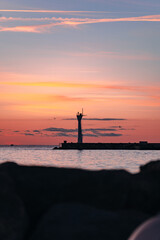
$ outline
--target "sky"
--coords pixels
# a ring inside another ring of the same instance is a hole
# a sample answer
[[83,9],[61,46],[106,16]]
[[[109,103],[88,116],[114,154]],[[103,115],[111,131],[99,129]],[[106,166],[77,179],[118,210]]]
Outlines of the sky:
[[1,0],[0,5],[0,106],[1,110],[0,119],[0,145],[11,144],[37,144],[54,145],[64,141],[77,142],[77,126],[76,113],[81,112],[83,107],[85,116],[82,122],[84,142],[137,142],[141,141],[160,142],[160,61],[160,0],[47,0]]

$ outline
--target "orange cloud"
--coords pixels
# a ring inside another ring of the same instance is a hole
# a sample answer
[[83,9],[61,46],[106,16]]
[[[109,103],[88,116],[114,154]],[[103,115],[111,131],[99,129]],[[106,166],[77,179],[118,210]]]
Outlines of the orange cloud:
[[31,103],[36,102],[55,102],[60,101],[64,102],[69,101],[80,101],[89,100],[89,98],[79,97],[71,97],[63,95],[45,94],[41,94],[35,93],[37,94],[25,93],[21,93],[5,94],[1,93],[0,97],[1,101],[6,103],[7,102],[12,101],[9,103],[14,104],[22,105],[26,103],[28,104],[29,103],[33,104]]
[[[1,26],[0,29],[1,33],[2,31],[19,32],[25,32],[38,33],[42,33],[47,30],[51,29],[52,27],[59,26],[66,26],[77,27],[78,25],[89,24],[101,23],[120,22],[159,22],[160,20],[160,15],[151,15],[147,16],[134,17],[122,18],[103,18],[99,19],[83,18],[49,18],[51,19],[46,18],[38,19],[39,21],[43,21],[50,20],[55,21],[52,23],[37,25],[21,26],[9,27],[5,27]],[[37,21],[37,19],[31,18],[33,19],[26,19],[26,20]],[[25,20],[25,18],[24,17],[23,20],[24,22]],[[1,19],[4,21],[4,18]],[[21,21],[22,21],[22,19],[20,19]],[[30,10],[25,10],[28,11]],[[17,20],[19,19],[14,19]]]
[[134,96],[126,95],[128,96],[121,95],[111,96],[105,95],[99,96],[91,95],[93,96],[72,97],[63,95],[45,94],[37,94],[25,93],[17,94],[13,93],[15,94],[1,94],[0,98],[1,102],[1,107],[5,107],[5,109],[20,109],[24,111],[26,110],[52,108],[55,103],[54,108],[56,107],[59,109],[61,106],[63,110],[67,104],[79,103],[86,102],[87,105],[91,103],[94,106],[93,104],[99,104],[100,102],[104,104],[102,105],[108,106],[112,105],[112,107],[115,106],[126,106],[124,107],[131,106],[135,107],[146,106],[159,107],[160,103],[159,99],[155,99],[154,96],[151,100],[146,97],[142,96]]
[[93,88],[98,89],[96,88],[105,89],[122,90],[144,92],[158,92],[160,91],[160,87],[156,86],[132,86],[114,85],[95,84],[85,83],[81,83],[63,82],[1,82],[0,84],[3,85],[20,86],[24,86],[43,87],[49,87],[68,88]]
[[57,116],[67,115],[69,114],[71,115],[79,109],[79,107],[84,106],[86,110],[89,115],[96,114],[98,115],[104,113],[104,108],[107,112],[108,116],[116,113],[118,117],[119,116],[126,118],[134,117],[138,115],[138,117],[155,117],[159,117],[159,113],[157,110],[160,106],[160,100],[152,98],[150,99],[146,96],[144,94],[140,95],[121,94],[117,93],[116,95],[110,94],[105,93],[100,95],[94,93],[90,94],[75,96],[56,94],[50,94],[26,93],[26,88],[20,93],[0,93],[0,100],[1,112],[4,112],[0,117],[0,119],[10,118],[14,118],[16,115],[16,118],[33,118],[38,117],[42,118],[51,116],[53,114]]
[[23,86],[27,86],[44,87],[53,87],[74,88],[102,88],[105,86],[103,85],[89,84],[77,83],[61,82],[1,82],[0,84],[4,85],[8,85]]

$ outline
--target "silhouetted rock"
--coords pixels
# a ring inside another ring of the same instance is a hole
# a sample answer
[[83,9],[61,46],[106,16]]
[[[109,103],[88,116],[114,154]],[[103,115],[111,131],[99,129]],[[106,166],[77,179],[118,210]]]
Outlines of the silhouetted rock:
[[130,234],[139,224],[145,220],[147,216],[139,212],[131,211],[126,212],[124,211],[110,212],[112,211],[99,210],[95,208],[89,206],[76,204],[59,204],[53,206],[45,215],[40,221],[38,225],[36,230],[30,240],[64,240],[68,239],[73,240],[98,240],[107,240],[105,239],[114,240],[124,240],[128,238]]
[[124,170],[96,171],[91,171],[75,169],[56,168],[38,167],[18,166],[20,165],[6,163],[1,166],[4,169],[9,173],[16,183],[17,192],[23,201],[26,207],[27,212],[30,218],[31,226],[34,225],[41,216],[51,205],[59,203],[68,202],[73,202],[86,204],[100,208],[110,210],[122,209],[126,207],[128,192],[130,188],[130,184],[132,175]]
[[[49,167],[21,166],[14,163],[5,163],[0,165],[0,209],[1,213],[0,220],[0,239],[12,240],[23,240],[24,235],[26,240],[32,235],[40,219],[47,213],[48,217],[42,220],[41,224],[46,222],[53,217],[54,211],[58,213],[60,206],[65,210],[71,213],[71,216],[75,217],[73,209],[81,220],[79,226],[77,225],[77,229],[83,227],[83,222],[86,210],[87,217],[86,223],[91,229],[92,223],[90,214],[96,216],[93,220],[104,218],[107,231],[110,231],[111,227],[108,219],[110,218],[116,222],[116,218],[121,219],[121,223],[126,224],[125,233],[129,232],[142,221],[145,215],[149,217],[160,212],[160,174],[159,161],[144,165],[138,174],[132,174],[124,170],[110,170],[92,171],[76,169],[72,169]],[[64,222],[60,220],[60,225],[64,226],[71,219],[64,216]],[[26,235],[25,232],[27,225],[27,215],[29,220],[29,225]],[[115,229],[121,229],[117,222]],[[62,218],[60,212],[56,219]],[[102,230],[99,224],[99,229],[97,232]],[[38,228],[36,234],[40,234]],[[142,219],[137,217],[142,215]],[[44,232],[49,231],[44,228]],[[80,214],[80,208],[83,213]],[[48,212],[52,208],[51,213]],[[117,240],[122,238],[114,238]],[[85,234],[91,234],[90,232]]]
[[27,215],[22,201],[15,191],[14,182],[5,172],[0,172],[0,239],[3,240],[23,240],[26,233],[27,227]]
[[141,166],[140,167],[141,172],[148,172],[159,171],[160,173],[160,160],[156,160],[158,161],[153,161]]
[[[132,209],[140,210],[144,212],[146,212],[153,215],[153,214],[157,214],[160,210],[160,168],[158,171],[159,161],[155,161],[145,165],[141,168],[141,172],[137,174],[134,175],[133,178],[131,189],[132,189],[129,205]],[[151,168],[148,167],[151,166]]]

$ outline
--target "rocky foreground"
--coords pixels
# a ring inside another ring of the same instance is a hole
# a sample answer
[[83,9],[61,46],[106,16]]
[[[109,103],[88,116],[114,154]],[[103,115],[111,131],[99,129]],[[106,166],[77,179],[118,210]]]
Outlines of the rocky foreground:
[[139,174],[132,174],[124,170],[113,170],[91,171],[75,169],[71,169],[44,167],[36,167],[20,166],[14,163],[5,163],[0,165],[0,239],[3,240],[90,240],[123,240],[127,239],[136,227],[147,219],[157,214],[160,210],[160,161],[155,161],[141,167]]

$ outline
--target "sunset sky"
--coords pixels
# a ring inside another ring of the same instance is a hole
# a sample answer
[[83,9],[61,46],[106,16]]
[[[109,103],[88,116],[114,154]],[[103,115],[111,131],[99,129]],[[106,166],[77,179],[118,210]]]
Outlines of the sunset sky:
[[76,113],[83,108],[86,115],[82,122],[84,141],[89,142],[136,142],[141,141],[160,142],[160,36],[160,0],[44,0],[0,0],[0,106],[1,110],[0,119],[0,145],[7,144],[58,144],[64,140],[77,142],[77,126]]

